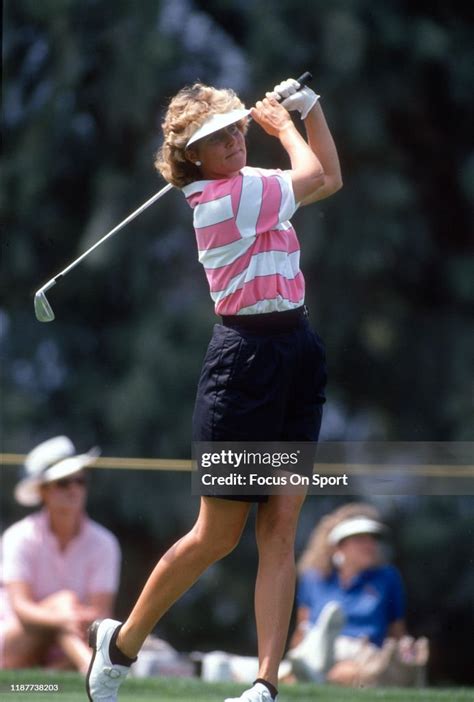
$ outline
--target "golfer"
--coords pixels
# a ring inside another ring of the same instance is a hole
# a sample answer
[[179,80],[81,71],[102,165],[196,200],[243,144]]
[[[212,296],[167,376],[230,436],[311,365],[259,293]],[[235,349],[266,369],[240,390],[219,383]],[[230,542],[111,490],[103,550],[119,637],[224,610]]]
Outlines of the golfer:
[[[199,83],[181,90],[171,101],[163,124],[164,142],[155,164],[166,180],[181,189],[192,210],[200,262],[204,267],[216,313],[220,316],[206,354],[199,383],[193,420],[194,441],[317,441],[319,433],[326,375],[323,343],[309,325],[304,304],[305,282],[299,266],[300,246],[290,220],[297,208],[330,196],[342,186],[336,149],[315,92],[288,78],[248,111],[232,90],[217,89]],[[198,518],[193,528],[161,557],[125,623],[107,619],[93,623],[90,640],[94,650],[87,686],[90,701],[117,701],[117,692],[146,637],[171,605],[183,595],[209,566],[232,551],[238,543],[251,508],[250,499],[202,497]],[[259,675],[252,687],[230,702],[272,702],[277,699],[278,670],[286,642],[295,588],[294,538],[304,495],[274,495],[250,498],[258,503],[256,533],[259,561],[255,590],[255,611],[258,643]],[[246,136],[248,114],[268,136],[278,139],[292,166],[284,171],[247,167]],[[304,122],[306,141],[295,126],[288,111],[298,111]]]

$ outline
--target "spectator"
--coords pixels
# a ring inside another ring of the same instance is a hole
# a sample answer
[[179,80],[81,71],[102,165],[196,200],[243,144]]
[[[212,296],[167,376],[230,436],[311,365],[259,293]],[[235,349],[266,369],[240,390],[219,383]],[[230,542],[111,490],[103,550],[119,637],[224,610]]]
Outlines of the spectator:
[[78,456],[73,444],[66,436],[59,436],[44,442],[28,454],[25,463],[25,475],[13,491],[16,499],[22,506],[33,507],[42,504],[42,508],[9,527],[2,537],[3,564],[1,597],[3,601],[0,622],[0,668],[19,668],[46,665],[50,667],[73,668],[86,673],[92,655],[86,640],[87,627],[95,618],[111,615],[118,584],[120,561],[120,548],[113,534],[87,516],[85,509],[87,493],[86,467],[95,461],[99,453],[97,448]]
[[401,577],[396,567],[384,563],[378,540],[386,530],[376,509],[368,504],[355,503],[341,507],[323,519],[315,529],[299,562],[299,584],[297,592],[297,621],[287,658],[292,662],[293,673],[297,679],[325,680],[341,685],[390,685],[407,686],[421,683],[428,656],[428,643],[426,639],[416,641],[407,636],[405,620],[405,595]]

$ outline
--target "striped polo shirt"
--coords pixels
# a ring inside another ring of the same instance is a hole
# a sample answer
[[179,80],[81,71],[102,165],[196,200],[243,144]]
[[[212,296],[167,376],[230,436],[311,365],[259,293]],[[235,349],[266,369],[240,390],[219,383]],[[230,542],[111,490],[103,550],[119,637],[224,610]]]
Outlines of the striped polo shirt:
[[304,303],[305,283],[299,267],[300,247],[296,234],[289,220],[297,208],[289,171],[273,170],[244,167],[237,176],[227,179],[197,181],[181,188],[192,210],[200,263],[204,266],[216,315],[257,314],[294,309]]

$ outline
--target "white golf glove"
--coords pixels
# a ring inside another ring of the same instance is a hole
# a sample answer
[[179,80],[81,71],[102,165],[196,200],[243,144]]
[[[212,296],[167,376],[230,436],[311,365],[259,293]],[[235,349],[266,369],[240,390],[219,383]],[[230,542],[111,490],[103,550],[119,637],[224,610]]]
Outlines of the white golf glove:
[[294,111],[296,110],[300,112],[301,119],[305,119],[312,108],[316,103],[320,96],[306,86],[301,87],[299,83],[294,79],[290,78],[282,82],[274,87],[273,92],[281,96],[282,100],[281,104],[289,111]]

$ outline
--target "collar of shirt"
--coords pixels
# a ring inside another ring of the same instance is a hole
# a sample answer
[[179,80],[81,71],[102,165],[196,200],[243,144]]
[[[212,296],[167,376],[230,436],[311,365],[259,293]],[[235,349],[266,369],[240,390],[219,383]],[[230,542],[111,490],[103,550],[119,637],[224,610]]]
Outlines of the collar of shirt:
[[83,515],[81,521],[79,532],[71,539],[65,549],[61,549],[57,535],[55,534],[50,525],[49,515],[46,509],[42,509],[38,514],[38,529],[42,534],[44,539],[49,542],[56,551],[61,554],[64,554],[69,551],[76,543],[84,538],[87,534],[90,521],[87,515]]
[[339,573],[336,569],[330,579],[332,583],[337,586],[346,591],[357,590],[355,589],[361,588],[376,570],[375,568],[371,568],[362,571],[357,574],[346,584],[342,583],[340,579]]

